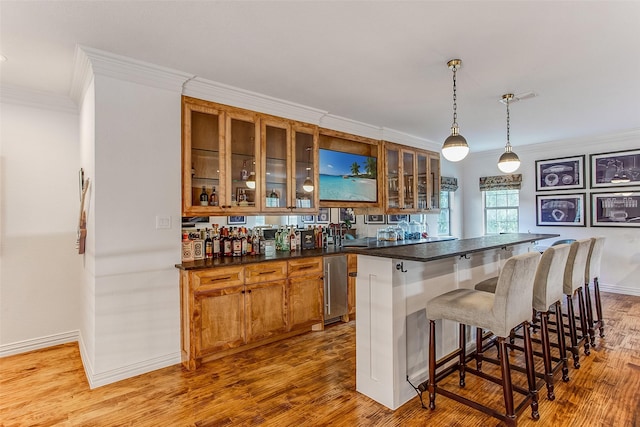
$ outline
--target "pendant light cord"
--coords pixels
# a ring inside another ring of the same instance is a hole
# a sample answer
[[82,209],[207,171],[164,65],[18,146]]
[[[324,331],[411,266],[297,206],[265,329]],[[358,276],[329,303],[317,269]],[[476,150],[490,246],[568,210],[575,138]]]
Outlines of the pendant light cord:
[[510,99],[508,98],[506,99],[507,115],[507,138],[506,151],[511,151],[510,136],[510,109],[509,107],[510,103]]
[[454,66],[452,67],[453,73],[453,122],[452,127],[458,127],[457,120],[457,95],[456,76],[457,68],[458,67]]

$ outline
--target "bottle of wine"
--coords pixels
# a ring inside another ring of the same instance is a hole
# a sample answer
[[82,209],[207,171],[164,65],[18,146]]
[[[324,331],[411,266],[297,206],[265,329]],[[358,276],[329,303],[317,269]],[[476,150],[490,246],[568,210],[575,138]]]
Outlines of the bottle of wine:
[[215,187],[216,186],[212,187],[212,191],[210,196],[209,199],[209,205],[212,206],[218,206],[218,196],[217,196]]
[[214,228],[212,240],[212,247],[213,257],[216,258],[220,258],[222,254],[221,251],[221,246],[220,235],[218,227],[218,224],[213,224]]
[[243,162],[242,168],[240,172],[240,179],[243,181],[247,181],[249,174],[247,170],[247,163],[245,159]]
[[249,247],[248,249],[249,242],[247,238],[246,232],[246,228],[245,227],[241,227],[239,233],[239,237],[241,241],[241,254],[242,256],[246,256],[248,252]]
[[235,227],[232,232],[231,240],[232,252],[232,256],[235,257],[241,257],[242,255],[242,241],[238,234],[237,230]]
[[222,250],[223,256],[228,257],[232,256],[232,253],[231,240],[229,236],[228,229],[223,227],[222,228]]
[[297,241],[296,236],[293,225],[290,229],[288,237],[289,241],[289,249],[292,253],[293,252],[297,251]]
[[206,191],[206,190],[205,186],[202,186],[202,192],[200,196],[200,206],[208,206],[209,202],[209,197]]
[[206,232],[205,245],[205,258],[209,259],[213,258],[213,242],[211,238],[209,230],[207,228]]

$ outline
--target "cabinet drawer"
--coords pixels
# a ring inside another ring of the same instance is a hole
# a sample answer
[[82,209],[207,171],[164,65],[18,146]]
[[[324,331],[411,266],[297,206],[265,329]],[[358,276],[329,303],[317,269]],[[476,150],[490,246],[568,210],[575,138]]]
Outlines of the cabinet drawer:
[[323,257],[313,257],[311,258],[304,258],[296,260],[292,260],[288,262],[289,277],[295,277],[304,275],[315,274],[322,274],[323,268]]
[[246,284],[250,284],[264,282],[281,279],[286,279],[287,273],[287,264],[285,260],[281,262],[266,262],[248,265],[245,268],[245,278]]
[[221,267],[212,269],[195,272],[193,274],[192,289],[200,291],[242,285],[244,284],[244,267]]

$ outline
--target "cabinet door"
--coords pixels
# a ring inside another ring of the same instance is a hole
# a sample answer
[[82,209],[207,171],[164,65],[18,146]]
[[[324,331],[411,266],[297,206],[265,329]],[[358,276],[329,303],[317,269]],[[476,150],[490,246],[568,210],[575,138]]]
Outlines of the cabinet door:
[[226,125],[226,147],[228,154],[225,159],[228,173],[224,175],[225,197],[221,202],[223,207],[233,213],[255,213],[259,211],[259,199],[262,193],[260,188],[255,183],[255,179],[250,179],[261,175],[259,157],[260,135],[258,121],[254,113],[230,111],[226,113],[227,120]]
[[415,158],[415,152],[408,150],[401,150],[402,160],[402,209],[406,211],[416,211],[416,187]]
[[308,327],[314,324],[323,322],[323,280],[321,275],[311,275],[305,276],[290,277],[289,282],[289,329]]
[[399,179],[400,175],[400,150],[398,149],[388,147],[385,151],[386,171],[386,207],[389,212],[396,212],[400,210],[401,204],[402,184]]
[[195,336],[195,357],[202,357],[215,352],[237,347],[245,343],[244,285],[241,285],[194,293],[194,304],[193,325]]
[[246,341],[250,342],[268,338],[275,335],[287,332],[286,294],[286,280],[276,280],[278,281],[265,282],[252,285],[247,285],[245,289],[246,313],[246,330],[247,332]]
[[427,153],[419,152],[416,154],[417,166],[417,184],[416,188],[417,202],[417,211],[426,211],[430,205],[429,196],[429,188],[431,185],[431,178],[429,174],[429,158]]
[[299,125],[293,125],[292,153],[292,169],[289,175],[292,177],[291,186],[293,190],[291,197],[293,209],[294,213],[311,212],[316,212],[318,207],[318,196],[319,192],[318,181],[318,166],[317,162],[318,152],[318,132],[316,127],[312,127]]
[[289,174],[291,167],[290,149],[291,139],[291,128],[289,122],[273,119],[261,119],[262,157],[263,173],[260,178],[260,186],[263,194],[262,203],[262,212],[269,213],[287,212],[292,204],[290,194],[291,192]]
[[[182,208],[184,216],[203,216],[213,214],[221,209],[211,201],[211,194],[215,188],[217,199],[224,197],[224,187],[221,182],[221,178],[224,174],[225,162],[221,161],[225,157],[224,146],[224,113],[215,108],[187,100],[183,100],[182,169]],[[206,200],[201,200],[201,195],[205,194]]]
[[355,314],[356,310],[356,293],[357,259],[357,255],[353,254],[347,254],[347,267],[348,277],[347,281],[348,313],[351,315]]
[[430,177],[429,196],[430,204],[429,209],[434,210],[440,210],[440,158],[439,154],[435,153],[429,153],[429,167]]

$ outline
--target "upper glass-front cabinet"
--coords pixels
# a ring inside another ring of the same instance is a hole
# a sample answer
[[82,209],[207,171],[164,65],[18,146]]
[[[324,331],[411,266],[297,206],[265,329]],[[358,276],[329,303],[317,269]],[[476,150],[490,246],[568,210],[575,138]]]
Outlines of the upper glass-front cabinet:
[[291,133],[291,128],[288,122],[271,119],[263,119],[261,123],[262,130],[261,134],[262,138],[263,167],[264,173],[259,179],[263,197],[262,204],[263,211],[268,212],[286,212],[290,204],[288,198],[290,192],[289,187],[288,171],[290,168],[290,158],[289,154]]
[[318,135],[317,128],[298,125],[293,125],[292,158],[293,158],[292,171],[293,183],[292,202],[296,212],[312,212],[317,211],[318,205],[318,196],[319,192],[318,181],[317,152],[318,154]]
[[259,130],[256,117],[251,114],[245,114],[234,112],[227,112],[227,136],[226,141],[229,155],[226,159],[229,172],[226,181],[228,196],[225,200],[224,208],[231,209],[235,212],[257,212],[259,208],[259,196],[260,192],[256,185],[256,178],[259,174]]

